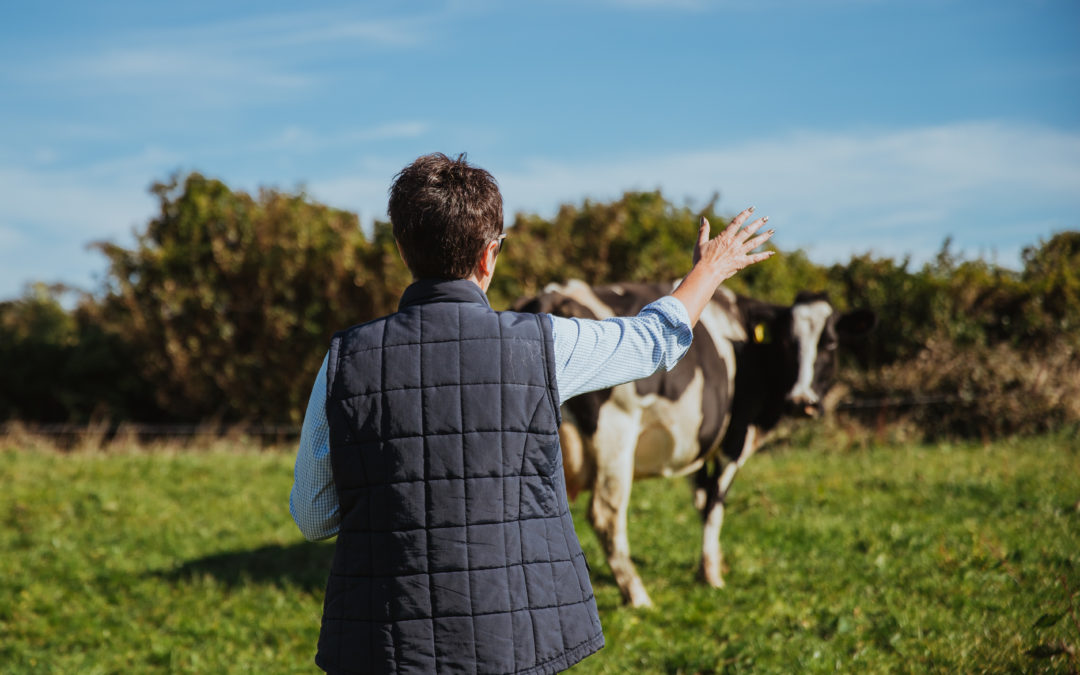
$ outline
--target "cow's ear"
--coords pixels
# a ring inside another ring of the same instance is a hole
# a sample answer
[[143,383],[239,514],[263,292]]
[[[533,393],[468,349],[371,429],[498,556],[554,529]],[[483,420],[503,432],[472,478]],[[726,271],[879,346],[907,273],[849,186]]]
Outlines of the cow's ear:
[[749,339],[752,343],[767,344],[773,342],[777,333],[775,326],[779,309],[775,306],[755,301],[750,301],[743,306],[744,326]]
[[836,331],[841,338],[849,339],[861,337],[869,333],[876,326],[877,320],[875,312],[865,309],[858,309],[846,313],[840,316],[836,324]]

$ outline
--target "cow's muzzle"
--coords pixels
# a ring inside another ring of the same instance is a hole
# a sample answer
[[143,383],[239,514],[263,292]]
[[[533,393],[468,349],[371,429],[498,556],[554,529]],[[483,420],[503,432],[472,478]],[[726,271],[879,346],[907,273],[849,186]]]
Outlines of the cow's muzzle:
[[821,401],[815,396],[812,401],[810,397],[789,397],[786,401],[787,414],[794,417],[813,418],[817,418],[822,416],[823,410]]

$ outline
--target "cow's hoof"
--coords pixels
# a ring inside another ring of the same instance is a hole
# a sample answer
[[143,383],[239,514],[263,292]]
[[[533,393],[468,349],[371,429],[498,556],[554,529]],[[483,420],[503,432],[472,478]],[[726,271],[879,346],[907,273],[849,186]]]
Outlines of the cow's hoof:
[[699,488],[694,490],[694,503],[695,509],[701,512],[705,510],[707,503],[707,494],[705,490]]
[[698,568],[698,579],[710,585],[715,589],[723,589],[725,585],[724,580],[724,566],[720,564],[715,564],[709,565],[702,563]]
[[703,579],[710,587],[718,589],[723,589],[726,585],[722,575],[718,574],[707,574],[703,575]]
[[720,565],[712,566],[701,565],[698,569],[698,574],[699,578],[713,588],[722,589],[726,585],[723,578]]
[[624,599],[629,606],[633,608],[645,608],[653,606],[650,597],[645,589],[644,584],[637,580],[636,583],[631,583],[625,588]]
[[630,599],[629,603],[632,608],[649,608],[653,607],[653,603],[647,593],[640,596],[635,596]]

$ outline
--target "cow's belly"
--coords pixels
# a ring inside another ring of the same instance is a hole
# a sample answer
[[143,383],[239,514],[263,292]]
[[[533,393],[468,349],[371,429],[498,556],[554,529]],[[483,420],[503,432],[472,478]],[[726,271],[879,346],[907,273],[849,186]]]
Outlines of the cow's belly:
[[692,472],[701,466],[698,435],[702,422],[702,404],[704,377],[702,370],[698,368],[689,386],[677,400],[671,400],[655,395],[638,398],[641,407],[640,427],[635,454],[634,477],[639,478],[659,476],[673,476]]

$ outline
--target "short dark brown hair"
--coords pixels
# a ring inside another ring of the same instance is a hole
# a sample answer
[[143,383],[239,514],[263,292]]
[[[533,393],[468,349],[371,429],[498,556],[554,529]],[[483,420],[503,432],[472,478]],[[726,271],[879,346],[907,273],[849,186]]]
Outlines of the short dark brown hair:
[[396,176],[391,187],[388,210],[395,238],[400,246],[406,263],[415,278],[438,278],[459,279],[469,277],[475,270],[484,247],[503,232],[502,198],[494,178],[489,172],[467,163],[465,153],[453,160],[441,152],[419,157]]

